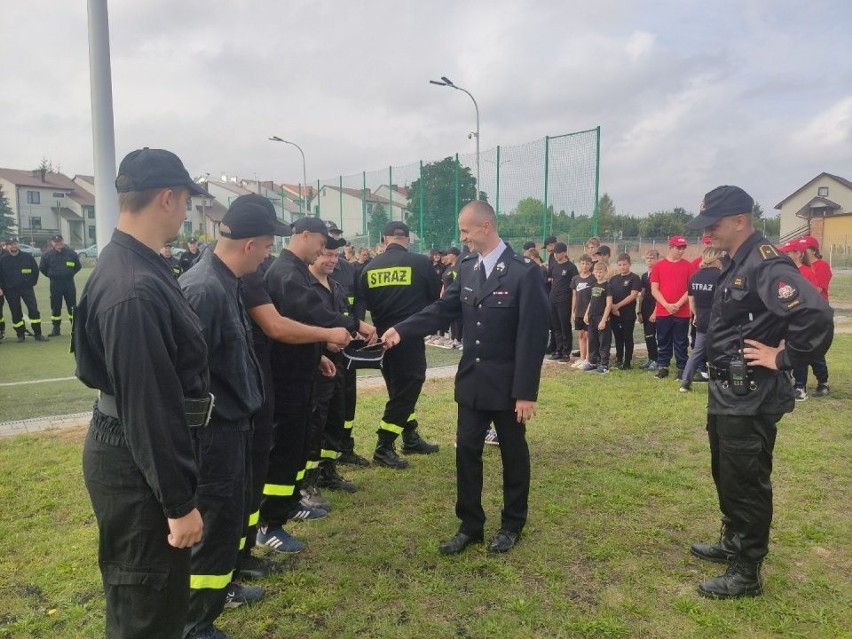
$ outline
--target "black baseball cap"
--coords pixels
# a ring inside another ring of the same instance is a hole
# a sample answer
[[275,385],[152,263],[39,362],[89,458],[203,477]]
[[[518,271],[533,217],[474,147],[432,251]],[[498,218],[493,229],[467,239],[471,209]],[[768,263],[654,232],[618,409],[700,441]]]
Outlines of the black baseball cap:
[[269,235],[290,236],[290,229],[277,218],[274,206],[268,198],[252,193],[237,197],[226,212],[220,224],[219,231],[222,236],[231,239],[245,239]]
[[554,247],[553,253],[563,253],[567,252],[567,245],[563,242],[557,242]]
[[63,241],[63,238],[61,234],[58,234],[51,237],[51,241]]
[[459,248],[455,247],[451,247],[444,251],[444,254],[451,254],[457,256],[459,256],[461,252]]
[[182,186],[188,188],[191,194],[208,196],[208,193],[193,181],[178,156],[171,152],[163,149],[153,149],[147,147],[130,152],[121,162],[115,183],[118,193],[138,191],[149,189]]
[[550,244],[554,244],[558,241],[556,237],[551,235],[551,236],[546,237],[544,241],[544,245],[546,246]]
[[523,250],[528,250],[534,248],[536,248],[536,243],[533,241],[528,241],[523,244]]
[[410,236],[410,227],[401,221],[392,221],[385,225],[383,235],[385,236],[408,237]]
[[19,241],[20,240],[16,237],[14,236],[7,238],[7,243],[18,243]]
[[188,239],[188,243],[198,243],[198,239],[195,237],[191,237]]
[[336,223],[331,220],[325,220],[324,223],[330,235],[331,234],[338,235],[342,234],[342,230],[336,225]]
[[686,228],[692,230],[702,229],[712,225],[718,220],[724,217],[745,213],[752,214],[754,201],[742,188],[735,186],[724,185],[715,188],[706,194],[700,208],[700,215],[685,224]]
[[325,248],[335,250],[345,246],[347,241],[343,237],[337,238],[331,237],[327,237]]
[[597,250],[594,255],[603,255],[610,256],[611,254],[611,249],[607,246],[605,245],[601,245]]
[[303,217],[294,222],[292,226],[293,234],[298,234],[306,231],[312,233],[318,233],[324,235],[327,239],[329,235],[328,229],[324,221],[315,217]]

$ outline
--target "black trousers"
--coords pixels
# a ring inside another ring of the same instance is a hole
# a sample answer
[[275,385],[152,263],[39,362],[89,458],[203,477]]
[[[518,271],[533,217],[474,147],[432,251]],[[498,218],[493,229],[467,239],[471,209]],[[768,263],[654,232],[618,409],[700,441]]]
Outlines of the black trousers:
[[403,340],[395,347],[385,352],[382,373],[386,383],[389,396],[378,432],[380,436],[384,433],[388,436],[393,433],[394,438],[405,430],[409,430],[417,427],[415,409],[425,378],[426,364],[425,345],[422,339]]
[[22,309],[22,301],[26,306],[32,330],[35,335],[42,335],[41,320],[33,288],[23,289],[24,290],[5,289],[4,292],[8,302],[12,321],[12,325],[14,329],[19,336],[25,334],[25,326]]
[[588,329],[588,337],[589,341],[588,352],[588,362],[595,365],[600,365],[608,368],[609,364],[612,336],[612,334],[609,321],[603,330],[598,329],[600,318],[590,318]]
[[209,629],[223,610],[229,584],[237,562],[241,538],[248,515],[247,509],[250,473],[250,443],[251,431],[247,420],[242,423],[212,423],[206,427],[193,429],[193,442],[199,471],[198,504],[204,523],[203,540],[192,547],[190,567],[190,602],[185,634]]
[[335,459],[339,450],[337,441],[331,444],[328,435],[329,419],[331,415],[331,404],[333,400],[337,403],[335,414],[336,423],[332,436],[339,438],[343,428],[343,374],[339,371],[332,377],[327,377],[317,372],[314,384],[314,391],[309,424],[307,470],[317,468],[323,459]]
[[50,285],[50,295],[51,317],[53,326],[58,328],[61,323],[62,304],[65,303],[69,321],[73,324],[74,313],[76,308],[76,287],[73,279],[65,280],[51,280]]
[[342,452],[354,452],[355,443],[353,430],[357,403],[357,371],[354,367],[350,369],[344,368],[344,433],[342,434],[340,443]]
[[347,381],[344,362],[334,362],[338,367],[337,374],[332,381],[332,391],[325,408],[325,412],[320,451],[320,459],[336,459],[339,452],[351,451],[350,443],[354,444],[351,438],[351,423],[348,429],[346,425],[347,404],[346,406]]
[[260,506],[267,474],[274,432],[274,398],[272,373],[268,352],[256,350],[262,373],[265,392],[263,404],[252,420],[251,465],[250,491],[248,497],[248,516],[246,524],[245,535],[246,540],[240,556],[243,558],[249,555],[251,550],[256,544],[256,535]]
[[297,505],[301,497],[298,489],[306,471],[308,435],[308,425],[312,403],[313,380],[292,379],[276,390],[274,419],[276,424],[273,444],[270,452],[268,469],[263,491],[259,518],[260,522],[271,527],[278,527],[286,523],[289,514]]
[[555,344],[555,352],[560,353],[566,356],[570,356],[572,348],[573,336],[570,318],[570,301],[566,300],[552,300],[550,304],[550,322],[551,330],[554,336]]
[[83,450],[83,475],[98,524],[99,536],[98,556],[106,599],[106,636],[112,639],[179,639],[183,637],[189,602],[190,586],[190,549],[175,549],[168,544],[168,523],[161,506],[125,444],[121,424],[118,420],[103,415],[95,409]]
[[658,358],[657,327],[656,322],[649,322],[643,314],[643,321],[644,337],[648,355],[648,361],[656,362]]
[[4,313],[5,299],[5,295],[0,294],[0,332],[5,332],[5,320]]
[[707,423],[711,455],[711,473],[716,487],[720,509],[732,538],[741,556],[751,562],[761,562],[768,552],[769,532],[773,511],[771,476],[773,452],[780,414],[748,416],[714,415],[709,413]]
[[628,364],[632,363],[634,348],[634,339],[633,334],[636,321],[636,314],[635,309],[630,309],[622,308],[619,312],[619,316],[611,315],[610,322],[616,347],[616,361]]
[[456,516],[461,520],[459,531],[471,535],[482,534],[486,518],[481,503],[483,480],[483,464],[482,459],[485,433],[493,422],[499,439],[503,470],[503,507],[501,515],[501,528],[519,532],[524,528],[528,514],[528,501],[530,481],[530,462],[529,451],[525,435],[526,426],[518,423],[514,411],[486,411],[474,409],[463,405],[458,405],[457,440],[456,454],[457,488]]

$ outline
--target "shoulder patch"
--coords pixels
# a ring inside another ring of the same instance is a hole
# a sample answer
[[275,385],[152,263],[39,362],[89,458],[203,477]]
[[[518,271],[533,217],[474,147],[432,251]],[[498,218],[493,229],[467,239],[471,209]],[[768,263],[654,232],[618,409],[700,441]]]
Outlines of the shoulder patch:
[[478,253],[470,253],[463,257],[461,261],[463,262],[478,257]]
[[520,263],[527,264],[533,263],[531,259],[522,255],[517,254],[513,254],[512,258],[516,261]]
[[763,260],[773,259],[781,257],[781,255],[773,244],[763,244],[758,246],[758,250]]

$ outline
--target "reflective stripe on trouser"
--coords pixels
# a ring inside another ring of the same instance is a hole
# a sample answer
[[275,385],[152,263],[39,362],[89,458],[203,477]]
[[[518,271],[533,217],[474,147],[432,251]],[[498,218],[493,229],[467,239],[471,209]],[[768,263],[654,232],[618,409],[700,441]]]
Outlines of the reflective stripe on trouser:
[[237,561],[240,543],[247,517],[245,501],[247,479],[250,475],[249,443],[250,429],[241,430],[243,424],[214,422],[207,427],[192,429],[193,442],[199,471],[199,481],[197,490],[198,508],[203,517],[204,533],[202,541],[192,547],[191,559],[190,602],[185,634],[189,634],[209,628],[224,608],[228,584]]
[[[422,340],[405,340],[393,349],[386,351],[382,371],[387,387],[389,396],[380,424],[379,433],[385,431],[400,434],[407,426],[415,410],[425,377],[426,364],[425,355],[425,345]],[[394,352],[401,348],[401,352]]]
[[41,335],[41,322],[36,299],[32,288],[21,291],[8,289],[4,291],[6,299],[9,304],[9,308],[11,313],[12,325],[18,335],[23,335],[25,331],[25,327],[22,306],[22,302],[26,307],[32,329],[35,335]]
[[344,429],[349,430],[351,431],[354,426],[354,420],[348,420],[344,422]]
[[307,457],[306,442],[308,422],[312,401],[313,380],[294,380],[283,382],[276,381],[274,420],[277,425],[273,434],[274,439],[269,456],[269,462],[260,509],[259,523],[273,527],[281,526],[286,522],[289,512],[295,508],[299,502],[298,481],[303,476]]
[[76,291],[75,284],[73,279],[59,281],[51,281],[50,290],[50,298],[51,318],[55,326],[61,323],[63,301],[67,310],[69,321],[73,322],[73,316],[76,305]]

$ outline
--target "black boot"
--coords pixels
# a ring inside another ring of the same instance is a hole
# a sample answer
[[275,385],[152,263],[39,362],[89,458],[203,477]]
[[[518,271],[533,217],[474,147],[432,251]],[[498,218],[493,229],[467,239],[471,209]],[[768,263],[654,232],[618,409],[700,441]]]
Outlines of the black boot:
[[56,337],[61,335],[61,331],[60,324],[59,322],[53,322],[52,332],[48,335],[51,337]]
[[353,493],[358,491],[358,486],[353,482],[346,479],[339,474],[336,468],[336,462],[332,460],[321,463],[317,480],[317,487],[333,490],[341,490],[346,492]]
[[720,531],[720,540],[715,544],[693,544],[690,549],[690,553],[698,558],[716,563],[728,563],[736,557],[739,548],[733,533],[729,529],[724,522]]
[[378,439],[373,458],[374,463],[391,468],[403,469],[408,468],[409,464],[406,460],[400,457],[396,452],[394,442],[396,434],[385,431],[380,431],[378,435]]
[[764,591],[760,571],[760,563],[749,562],[740,558],[732,560],[724,574],[701,583],[698,588],[699,594],[704,597],[716,599],[728,599],[759,596]]
[[320,474],[320,468],[307,470],[300,489],[302,503],[313,508],[318,508],[330,512],[332,508],[331,504],[328,499],[323,496],[318,486],[318,482]]
[[439,445],[429,443],[421,437],[415,428],[408,430],[404,430],[402,435],[403,441],[402,452],[405,454],[431,454],[439,451]]

